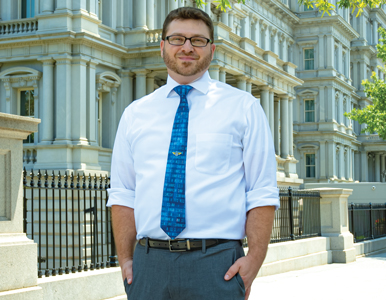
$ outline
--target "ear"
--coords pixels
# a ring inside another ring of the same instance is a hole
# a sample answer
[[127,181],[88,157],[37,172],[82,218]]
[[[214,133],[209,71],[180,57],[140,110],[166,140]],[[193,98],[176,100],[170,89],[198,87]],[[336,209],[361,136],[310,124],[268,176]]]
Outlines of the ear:
[[212,61],[213,59],[215,50],[216,46],[217,45],[213,44],[211,45],[212,55]]
[[165,43],[165,41],[163,40],[161,40],[160,43],[161,56],[163,59],[163,51]]

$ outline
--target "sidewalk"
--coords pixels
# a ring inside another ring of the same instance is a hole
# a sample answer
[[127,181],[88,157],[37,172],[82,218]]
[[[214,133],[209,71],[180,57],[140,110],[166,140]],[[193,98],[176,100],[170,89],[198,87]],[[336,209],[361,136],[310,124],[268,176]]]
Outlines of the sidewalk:
[[330,264],[306,269],[298,271],[293,271],[276,275],[256,278],[252,286],[252,291],[249,300],[275,299],[317,300],[321,299],[326,300],[338,300],[386,299],[386,252],[370,256],[359,258],[355,262],[347,264]]

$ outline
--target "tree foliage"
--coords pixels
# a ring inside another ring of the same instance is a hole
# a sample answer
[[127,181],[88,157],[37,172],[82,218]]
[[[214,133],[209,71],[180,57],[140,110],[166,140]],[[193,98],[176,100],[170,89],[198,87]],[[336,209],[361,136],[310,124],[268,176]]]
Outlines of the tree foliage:
[[[367,80],[363,80],[362,84],[365,88],[364,90],[367,96],[372,100],[373,104],[367,106],[360,110],[358,109],[354,109],[349,113],[345,113],[345,116],[360,123],[360,124],[364,123],[368,126],[362,130],[362,134],[366,132],[371,133],[377,132],[380,137],[384,140],[386,140],[386,84],[384,80],[378,78],[378,77],[374,71],[371,77],[372,81]],[[379,41],[383,44],[378,44],[377,47],[378,52],[377,57],[386,62],[386,30],[382,28],[379,28],[379,32],[382,38]],[[377,66],[386,76],[386,70],[385,66]]]
[[[351,8],[352,12],[356,11],[356,16],[358,16],[362,13],[364,8],[367,6],[371,8],[375,8],[381,5],[386,3],[386,0],[340,0],[336,3],[339,8]],[[301,6],[303,4],[309,8],[314,7],[318,8],[318,10],[322,12],[322,17],[326,13],[330,16],[330,11],[334,10],[336,7],[333,3],[332,4],[333,0],[327,1],[329,0],[298,0],[298,2]],[[228,9],[232,7],[229,0],[214,0],[213,3],[217,5],[217,9],[218,8],[225,12],[227,8]],[[203,8],[206,3],[204,0],[194,0],[199,8]],[[238,3],[245,3],[245,0],[237,0]]]

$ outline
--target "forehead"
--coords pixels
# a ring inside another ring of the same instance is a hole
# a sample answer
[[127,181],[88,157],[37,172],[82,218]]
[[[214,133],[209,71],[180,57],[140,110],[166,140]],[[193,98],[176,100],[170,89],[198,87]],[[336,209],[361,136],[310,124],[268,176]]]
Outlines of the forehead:
[[201,20],[187,19],[188,20],[182,19],[177,19],[172,21],[169,25],[167,30],[166,35],[181,34],[188,37],[193,36],[203,36],[209,38],[210,32],[209,34],[209,29],[205,23]]

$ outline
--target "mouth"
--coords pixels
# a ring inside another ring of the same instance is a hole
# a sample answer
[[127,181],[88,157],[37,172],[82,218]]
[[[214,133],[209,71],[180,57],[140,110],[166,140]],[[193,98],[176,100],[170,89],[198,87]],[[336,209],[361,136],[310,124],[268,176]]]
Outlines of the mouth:
[[191,56],[178,56],[177,58],[183,61],[193,61],[198,59],[198,58]]

